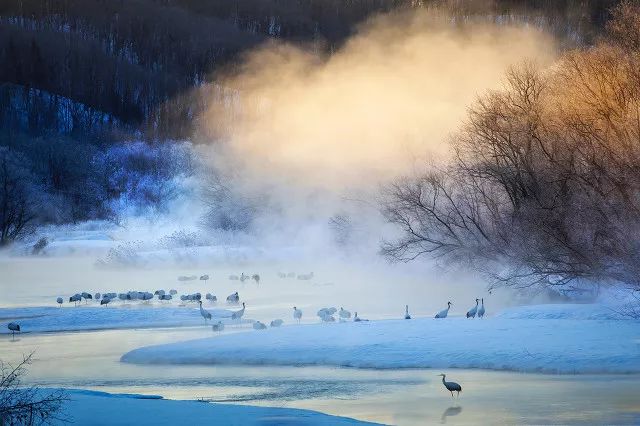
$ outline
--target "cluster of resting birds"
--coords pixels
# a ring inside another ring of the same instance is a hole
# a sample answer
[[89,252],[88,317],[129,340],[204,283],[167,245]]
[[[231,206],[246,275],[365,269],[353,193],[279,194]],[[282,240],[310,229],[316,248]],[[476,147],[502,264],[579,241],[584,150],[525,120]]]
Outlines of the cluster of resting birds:
[[[86,304],[90,300],[99,301],[100,305],[106,306],[113,301],[118,300],[125,303],[129,301],[139,301],[146,303],[157,297],[158,301],[170,301],[177,296],[177,289],[166,290],[157,290],[153,293],[142,291],[131,291],[124,293],[118,293],[112,292],[91,294],[87,292],[77,293],[69,298],[69,302],[77,305],[84,300]],[[352,321],[357,322],[370,321],[359,316],[357,311],[352,317],[352,313],[341,306],[339,310],[334,307],[326,307],[317,311],[317,315],[321,322],[327,323]],[[205,321],[212,320],[213,315],[202,307],[203,294],[197,293],[179,295],[180,302],[191,302],[198,303],[200,312]],[[485,313],[484,300],[475,298],[476,303],[466,314],[466,318],[482,318]],[[228,280],[244,282],[251,280],[258,284],[260,283],[260,274],[242,274],[238,275],[230,275]],[[309,280],[314,277],[314,273],[302,274],[279,272],[278,276],[282,279],[295,278],[299,280]],[[177,277],[179,282],[198,280],[206,282],[211,278],[207,274],[199,276],[195,275]],[[240,294],[236,291],[225,298],[228,305],[240,305]],[[244,316],[246,305],[243,301],[241,310],[232,312],[230,316],[231,320],[239,320]],[[447,308],[437,313],[434,318],[447,318],[452,302],[447,302]],[[303,315],[303,311],[294,305],[293,310],[293,319],[299,323]],[[203,299],[214,304],[218,301],[217,296],[211,293],[206,293]],[[212,324],[213,331],[221,332],[225,328],[222,320]],[[255,330],[263,330],[267,328],[266,324],[257,320],[252,322]],[[285,322],[281,319],[274,319],[268,324],[272,327],[279,327]],[[404,319],[411,319],[408,305],[405,305]],[[62,305],[65,300],[61,297],[57,297],[57,304]]]

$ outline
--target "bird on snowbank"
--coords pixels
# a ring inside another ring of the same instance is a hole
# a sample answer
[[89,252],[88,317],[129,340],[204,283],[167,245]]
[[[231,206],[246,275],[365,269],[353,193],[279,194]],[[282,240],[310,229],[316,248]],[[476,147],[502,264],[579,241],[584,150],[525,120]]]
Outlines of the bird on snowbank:
[[262,330],[267,328],[267,326],[259,321],[257,321],[253,323],[253,328],[257,330]]
[[272,321],[271,320],[270,326],[273,327],[279,327],[283,324],[283,320],[281,319],[276,319]]
[[236,292],[228,296],[227,297],[226,299],[229,304],[235,304],[239,303],[239,296],[238,292]]
[[477,298],[474,300],[476,301],[476,305],[467,312],[466,317],[469,318],[475,318],[478,308],[479,299]]
[[235,319],[240,320],[244,314],[245,312],[245,304],[243,301],[242,306],[244,306],[240,310],[233,312],[232,317],[232,319]]
[[12,332],[12,337],[15,337],[15,333],[16,331],[19,332],[21,331],[20,326],[20,325],[14,322],[12,322],[7,325],[8,329]]
[[356,311],[354,317],[354,322],[366,322],[370,320],[366,319],[365,319],[358,317],[358,313]]
[[339,317],[342,319],[349,319],[351,318],[351,314],[349,311],[345,310],[341,307],[339,313]]
[[485,309],[483,299],[482,297],[481,302],[482,304],[478,310],[477,314],[479,318],[483,318],[483,317],[485,313]]
[[293,315],[294,319],[298,321],[298,324],[301,320],[302,316],[302,311],[296,307],[294,305],[293,309],[294,311]]
[[200,310],[200,314],[201,314],[205,321],[205,326],[208,318],[210,320],[212,317],[211,313],[202,308],[202,301],[198,301]]
[[224,323],[221,322],[223,321],[218,321],[218,322],[213,324],[212,326],[212,330],[215,332],[220,332],[224,330]]
[[451,392],[452,399],[453,397],[453,392],[456,391],[457,395],[459,398],[459,394],[462,390],[461,386],[458,383],[445,381],[446,374],[440,374],[437,376],[442,376],[442,382],[446,389]]
[[447,303],[448,307],[446,309],[441,311],[436,314],[435,318],[446,318],[452,304],[450,301]]

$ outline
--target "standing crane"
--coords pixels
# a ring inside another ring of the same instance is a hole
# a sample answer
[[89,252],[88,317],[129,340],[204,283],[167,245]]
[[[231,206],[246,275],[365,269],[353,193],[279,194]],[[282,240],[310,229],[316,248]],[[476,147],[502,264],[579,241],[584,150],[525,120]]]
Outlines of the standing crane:
[[218,322],[213,324],[212,326],[212,330],[219,333],[223,331],[224,329],[224,324],[223,322],[219,320]]
[[344,310],[341,306],[339,313],[339,317],[342,319],[349,319],[351,318],[351,314],[350,311],[346,310]]
[[205,321],[205,326],[206,324],[207,319],[211,320],[212,316],[211,313],[202,308],[202,301],[198,301],[200,310],[200,314],[201,314]]
[[452,304],[450,301],[447,303],[448,307],[446,309],[439,312],[435,315],[435,318],[446,318]]
[[294,311],[293,315],[294,319],[298,321],[298,323],[300,323],[302,316],[302,311],[296,307],[294,305],[293,309]]
[[442,376],[442,382],[446,389],[451,392],[452,399],[453,397],[453,392],[456,391],[458,396],[459,398],[459,394],[462,390],[461,386],[458,383],[445,381],[446,375],[444,374],[440,374],[437,376]]
[[405,305],[405,314],[404,319],[407,320],[411,319],[411,317],[408,310],[408,305]]
[[244,306],[240,310],[233,312],[232,317],[232,319],[236,320],[234,319],[240,320],[244,314],[245,312],[245,304],[243,301],[242,306]]
[[60,307],[61,305],[62,307],[63,302],[63,298],[62,297],[58,297],[56,300],[56,301]]
[[12,333],[12,338],[16,337],[15,336],[15,331],[19,332],[21,331],[20,326],[19,324],[12,322],[8,324],[8,328]]
[[476,314],[478,310],[478,306],[479,300],[477,297],[475,300],[476,301],[476,305],[466,313],[466,317],[469,318],[475,318]]
[[481,302],[482,304],[478,310],[477,314],[479,318],[483,318],[483,317],[485,313],[485,309],[483,299],[482,297]]

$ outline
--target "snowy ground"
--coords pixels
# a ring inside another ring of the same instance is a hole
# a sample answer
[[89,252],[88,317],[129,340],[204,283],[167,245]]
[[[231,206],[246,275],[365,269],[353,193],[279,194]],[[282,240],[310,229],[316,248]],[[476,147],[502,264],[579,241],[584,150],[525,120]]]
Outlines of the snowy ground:
[[[535,319],[512,319],[501,316],[483,319],[449,318],[442,320],[428,318],[347,323],[303,325],[264,330],[141,348],[126,353],[122,358],[123,362],[161,364],[253,364],[288,365],[328,365],[367,368],[479,368],[539,372],[582,373],[615,373],[640,372],[640,322],[627,320],[538,319],[545,308],[524,307],[520,318],[530,317]],[[586,309],[578,305],[557,305],[556,310]],[[503,315],[516,316],[515,308]]]
[[287,408],[275,408],[240,405],[214,404],[191,401],[176,401],[146,396],[126,394],[122,395],[80,390],[71,390],[68,392],[69,400],[62,406],[66,417],[78,425],[155,425],[200,424],[250,425],[340,425],[373,424],[348,418],[332,416],[313,411]]
[[[133,328],[168,327],[194,326],[203,325],[204,321],[196,304],[191,304],[185,307],[135,304],[106,307],[90,306],[66,307],[62,308],[46,307],[0,308],[0,333],[7,334],[7,323],[14,321],[18,322],[23,333],[118,329]],[[215,308],[208,306],[204,306],[216,322],[220,320],[227,324],[239,322],[231,319],[232,310]],[[234,306],[233,310],[240,309]]]

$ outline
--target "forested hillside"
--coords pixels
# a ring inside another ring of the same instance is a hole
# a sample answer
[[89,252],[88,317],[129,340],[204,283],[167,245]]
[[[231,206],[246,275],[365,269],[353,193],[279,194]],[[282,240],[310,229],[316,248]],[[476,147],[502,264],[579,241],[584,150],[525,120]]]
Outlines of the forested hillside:
[[417,0],[5,0],[0,3],[0,184],[0,245],[25,235],[34,224],[75,222],[92,219],[117,220],[124,210],[161,211],[176,193],[175,178],[193,173],[192,153],[188,144],[180,143],[192,136],[195,119],[206,107],[207,98],[192,96],[203,84],[215,82],[217,70],[233,71],[245,52],[266,42],[287,41],[319,54],[332,54],[372,14],[405,8],[438,8],[452,14],[451,26],[471,18],[501,24],[532,25],[546,30],[567,46],[590,44],[599,36],[614,0],[565,1],[545,0],[444,1]]
[[183,0],[5,0],[0,5],[0,119],[3,129],[41,135],[62,134],[78,137],[113,137],[112,130],[143,130],[146,136],[163,139],[188,136],[194,111],[176,96],[207,81],[217,68],[232,61],[240,53],[273,37],[298,42],[312,42],[315,49],[334,50],[368,16],[373,13],[406,7],[429,7],[443,3],[458,16],[484,15],[507,22],[515,20],[526,21],[550,29],[561,37],[579,42],[589,42],[599,30],[613,0],[570,1],[467,1],[445,2],[406,0],[245,0],[223,1]]

